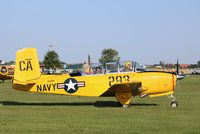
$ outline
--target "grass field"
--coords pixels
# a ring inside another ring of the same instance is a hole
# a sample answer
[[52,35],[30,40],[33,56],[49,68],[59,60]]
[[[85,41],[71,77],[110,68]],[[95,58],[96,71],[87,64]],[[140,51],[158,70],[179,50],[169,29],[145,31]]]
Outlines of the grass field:
[[0,134],[6,133],[14,133],[18,134],[27,133],[69,133],[98,134],[107,133],[124,134],[129,133],[140,134],[156,134],[154,133],[163,134],[200,134],[200,76],[192,76],[184,79],[185,80],[180,81],[181,89],[176,91],[175,95],[179,104],[179,108],[171,108],[169,105],[170,100],[166,97],[152,98],[147,97],[142,99],[138,97],[133,98],[132,107],[130,108],[122,108],[118,107],[115,98],[109,97],[105,98],[89,97],[74,97],[53,95],[41,94],[33,94],[26,92],[22,92],[11,89],[11,81],[5,81],[5,83],[0,83]]

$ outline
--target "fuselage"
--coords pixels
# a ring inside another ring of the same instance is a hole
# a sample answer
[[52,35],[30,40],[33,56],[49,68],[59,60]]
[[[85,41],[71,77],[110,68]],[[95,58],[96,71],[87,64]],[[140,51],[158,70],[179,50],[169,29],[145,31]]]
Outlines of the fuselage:
[[128,72],[126,73],[117,73],[103,74],[95,75],[77,76],[73,76],[73,77],[68,74],[58,75],[43,75],[38,79],[29,81],[27,84],[23,84],[15,80],[14,80],[13,84],[13,88],[19,90],[34,92],[42,93],[59,94],[77,96],[114,96],[115,88],[116,85],[128,85],[132,84],[131,88],[134,96],[139,95],[156,95],[161,94],[165,95],[165,93],[172,93],[174,90],[176,83],[176,77],[174,74],[159,72]]

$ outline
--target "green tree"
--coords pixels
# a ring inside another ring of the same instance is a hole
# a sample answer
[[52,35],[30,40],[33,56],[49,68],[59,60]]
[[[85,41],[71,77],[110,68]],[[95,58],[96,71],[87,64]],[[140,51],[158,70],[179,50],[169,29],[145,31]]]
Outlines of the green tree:
[[5,63],[7,64],[5,65],[14,65],[15,63],[15,61],[10,61]]
[[52,50],[53,51],[49,51],[45,54],[43,64],[45,64],[45,67],[48,69],[52,68],[53,69],[60,67],[61,67],[61,62],[60,62],[58,54],[54,51]]
[[104,63],[111,62],[118,62],[120,60],[119,53],[119,52],[114,49],[110,48],[106,48],[108,49],[104,49],[101,54],[101,58],[99,60],[100,63],[104,65],[106,64]]

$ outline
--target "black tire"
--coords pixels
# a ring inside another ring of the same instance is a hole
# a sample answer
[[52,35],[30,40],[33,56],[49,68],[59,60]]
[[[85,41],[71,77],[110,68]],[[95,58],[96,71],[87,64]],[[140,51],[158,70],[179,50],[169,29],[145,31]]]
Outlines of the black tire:
[[178,102],[176,101],[172,101],[170,104],[170,106],[174,108],[178,107]]

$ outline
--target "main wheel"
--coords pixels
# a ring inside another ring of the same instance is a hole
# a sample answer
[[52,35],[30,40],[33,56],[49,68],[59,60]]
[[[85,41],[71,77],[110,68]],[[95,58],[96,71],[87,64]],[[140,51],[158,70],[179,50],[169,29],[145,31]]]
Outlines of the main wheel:
[[121,104],[118,100],[118,105],[121,107],[126,108],[131,107],[131,103],[129,104],[123,104],[125,105]]
[[174,101],[173,100],[170,104],[173,108],[178,107],[178,102]]
[[121,106],[124,108],[132,107],[131,106],[131,104],[126,104]]

